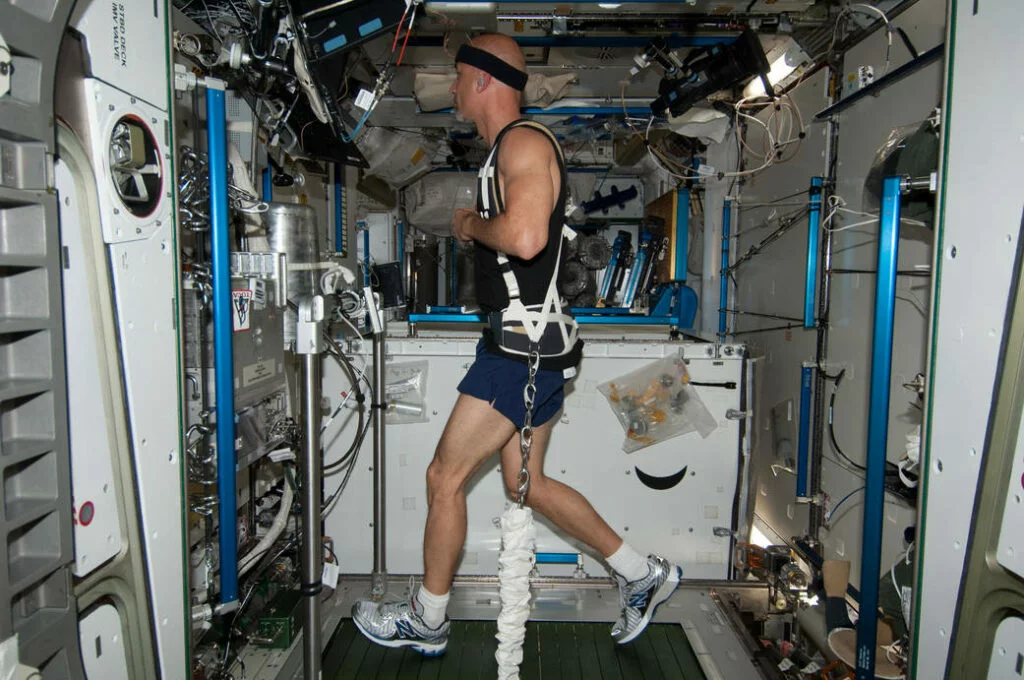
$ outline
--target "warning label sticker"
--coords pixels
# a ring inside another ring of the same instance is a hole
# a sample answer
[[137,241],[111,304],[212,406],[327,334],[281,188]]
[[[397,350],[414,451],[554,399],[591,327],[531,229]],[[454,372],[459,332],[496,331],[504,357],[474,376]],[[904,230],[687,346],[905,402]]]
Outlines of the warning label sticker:
[[251,317],[253,294],[253,290],[232,290],[231,294],[232,298],[232,318],[233,330],[236,332],[250,330],[251,324]]

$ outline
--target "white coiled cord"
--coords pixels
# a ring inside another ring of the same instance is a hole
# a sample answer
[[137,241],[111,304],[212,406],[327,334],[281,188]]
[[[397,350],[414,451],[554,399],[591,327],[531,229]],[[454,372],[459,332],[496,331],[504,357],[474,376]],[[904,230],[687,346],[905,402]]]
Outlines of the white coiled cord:
[[501,607],[497,622],[497,636],[498,644],[495,656],[498,664],[498,680],[519,680],[519,667],[523,658],[523,645],[525,638],[525,627],[530,611],[530,587],[529,578],[535,563],[535,546],[536,532],[531,509],[518,507],[512,502],[501,517],[502,547],[499,557],[499,591]]

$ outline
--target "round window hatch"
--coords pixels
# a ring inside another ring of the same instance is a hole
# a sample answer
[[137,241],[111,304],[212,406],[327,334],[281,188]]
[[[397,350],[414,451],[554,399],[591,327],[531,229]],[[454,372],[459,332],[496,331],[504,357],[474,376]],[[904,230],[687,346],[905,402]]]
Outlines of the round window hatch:
[[153,213],[161,197],[163,173],[158,146],[150,128],[137,116],[128,115],[120,118],[114,126],[109,141],[108,157],[113,182],[120,201],[129,212],[137,217],[146,217]]

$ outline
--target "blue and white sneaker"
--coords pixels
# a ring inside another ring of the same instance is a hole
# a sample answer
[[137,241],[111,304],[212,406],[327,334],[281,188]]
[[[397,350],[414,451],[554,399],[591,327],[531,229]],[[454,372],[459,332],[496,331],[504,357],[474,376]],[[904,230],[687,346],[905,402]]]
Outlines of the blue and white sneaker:
[[423,620],[412,601],[390,602],[379,604],[371,601],[359,600],[354,605],[352,611],[352,619],[362,634],[374,643],[391,648],[410,646],[416,651],[426,656],[439,656],[445,652],[449,635],[450,625],[448,618],[437,628],[431,628]]
[[645,577],[631,582],[626,582],[622,576],[614,574],[619,586],[622,612],[612,628],[611,635],[618,644],[625,644],[631,642],[645,630],[659,605],[670,597],[683,577],[681,568],[656,555],[648,556],[649,573]]

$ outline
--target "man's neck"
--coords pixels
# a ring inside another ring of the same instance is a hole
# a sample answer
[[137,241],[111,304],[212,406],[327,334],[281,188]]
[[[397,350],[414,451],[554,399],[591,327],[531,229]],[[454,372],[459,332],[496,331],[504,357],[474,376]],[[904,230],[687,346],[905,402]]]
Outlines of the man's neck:
[[489,112],[477,125],[479,132],[483,138],[487,140],[489,146],[493,146],[500,132],[508,125],[521,117],[518,107],[513,107],[508,107],[496,108]]

